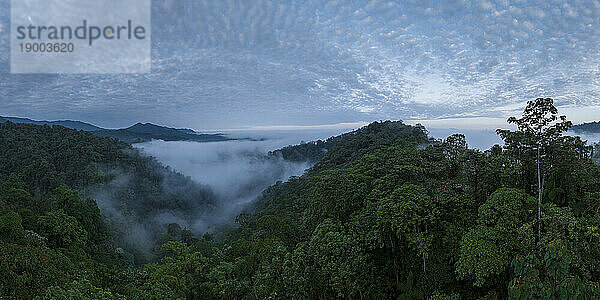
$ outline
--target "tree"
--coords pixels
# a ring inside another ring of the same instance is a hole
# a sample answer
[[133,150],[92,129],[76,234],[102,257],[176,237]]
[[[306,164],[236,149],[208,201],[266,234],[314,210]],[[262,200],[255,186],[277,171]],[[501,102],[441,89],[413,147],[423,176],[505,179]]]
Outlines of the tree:
[[527,243],[519,238],[520,227],[526,223],[532,214],[535,203],[535,199],[522,190],[503,188],[493,193],[479,209],[477,225],[463,236],[460,245],[460,257],[456,265],[457,273],[463,278],[473,278],[475,286],[483,286],[487,279],[494,275],[498,275],[507,271],[508,265],[515,253],[521,253],[528,249]]
[[509,285],[509,297],[512,299],[530,299],[534,298],[541,299],[598,299],[600,296],[600,289],[597,283],[587,282],[571,272],[573,265],[572,259],[567,248],[559,239],[548,244],[542,257],[531,255],[515,258],[512,263],[514,271],[514,276]]
[[55,210],[39,217],[38,223],[40,230],[40,234],[48,239],[48,245],[52,248],[68,248],[75,250],[83,248],[87,242],[88,238],[87,232],[83,229],[75,218],[64,213],[64,210]]
[[537,217],[538,221],[538,240],[541,235],[541,225],[542,214],[541,209],[544,180],[550,170],[551,166],[548,162],[547,149],[560,141],[562,133],[566,131],[572,126],[572,122],[567,120],[565,116],[558,116],[558,110],[553,104],[553,99],[549,98],[538,98],[534,101],[528,101],[527,105],[523,113],[521,118],[511,117],[508,119],[508,123],[515,124],[519,130],[514,131],[498,129],[497,133],[502,137],[505,142],[507,149],[517,152],[517,155],[529,155],[534,151],[535,162],[537,173],[538,213]]
[[327,219],[317,226],[308,242],[302,244],[295,251],[292,258],[295,262],[294,277],[303,279],[301,287],[308,298],[364,298],[363,294],[366,289],[366,284],[370,278],[367,265],[367,260],[356,240],[346,232],[341,222]]
[[453,134],[446,138],[443,143],[444,147],[444,152],[447,157],[452,160],[457,158],[468,149],[468,145],[466,141],[466,137],[462,134]]
[[76,272],[74,265],[69,258],[62,253],[45,247],[29,246],[24,246],[10,243],[0,242],[0,281],[0,297],[14,299],[31,299],[43,292],[48,287],[54,285],[62,285],[72,280]]
[[412,248],[414,248],[418,254],[422,258],[423,268],[423,272],[426,273],[426,260],[431,250],[431,246],[433,239],[432,229],[440,215],[438,204],[421,187],[413,184],[405,184],[393,191],[391,196],[381,200],[378,204],[377,213],[380,224],[384,227],[390,227],[396,234],[399,237],[407,239]]
[[104,289],[94,286],[88,280],[84,279],[79,281],[74,281],[68,284],[63,287],[59,286],[52,286],[47,289],[42,299],[81,299],[108,300],[127,299],[119,294],[114,294],[108,289]]

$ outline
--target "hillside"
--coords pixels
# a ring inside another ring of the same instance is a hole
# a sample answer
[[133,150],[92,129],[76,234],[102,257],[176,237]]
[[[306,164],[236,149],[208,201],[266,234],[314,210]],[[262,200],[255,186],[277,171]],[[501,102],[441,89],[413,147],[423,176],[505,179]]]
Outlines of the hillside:
[[[211,191],[200,185],[160,164],[152,158],[142,156],[128,144],[111,139],[98,137],[84,131],[76,131],[60,126],[51,127],[26,124],[2,123],[0,129],[0,215],[11,211],[18,213],[24,230],[40,231],[39,219],[42,215],[65,213],[61,218],[75,217],[87,235],[91,255],[99,251],[114,257],[114,247],[125,249],[120,258],[142,263],[155,259],[154,243],[159,241],[161,235],[167,232],[168,222],[154,217],[167,213],[183,222],[196,219],[198,215],[209,212],[213,208],[215,199]],[[99,208],[105,212],[101,218]]]
[[106,129],[85,122],[68,120],[54,121],[39,121],[26,118],[6,117],[0,117],[0,123],[8,121],[14,123],[25,124],[46,125],[50,126],[59,125],[71,129],[88,131],[98,136],[115,138],[128,143],[146,142],[154,139],[158,139],[168,141],[184,141],[207,142],[232,140],[221,134],[201,134],[189,129],[178,129],[146,123],[138,123],[127,128],[119,129]]
[[26,118],[8,117],[0,117],[0,122],[4,122],[9,121],[15,123],[29,124],[42,125],[50,125],[48,126],[58,125],[66,127],[72,129],[80,130],[91,131],[101,130],[102,128],[91,124],[79,121],[66,120],[54,121],[38,121]]
[[597,122],[582,123],[582,124],[575,125],[570,129],[576,133],[600,133],[600,121],[595,121]]
[[[329,160],[337,160],[338,164],[343,165],[345,161],[351,161],[381,147],[390,146],[397,139],[401,137],[411,141],[417,141],[424,144],[432,142],[427,136],[427,132],[424,128],[419,126],[415,127],[405,125],[400,121],[398,122],[386,121],[379,123],[374,123],[359,129],[333,137],[331,137],[324,141],[320,140],[289,146],[270,152],[269,155],[276,156],[280,156],[284,159],[292,161],[307,161],[315,163],[320,161],[331,150],[340,142],[342,145],[338,146],[338,151],[335,152],[336,158],[330,157]],[[327,165],[328,163],[322,162],[320,166]]]
[[138,123],[127,128],[114,130],[106,129],[95,131],[92,133],[98,136],[117,138],[118,139],[129,143],[144,142],[154,139],[158,139],[166,141],[184,141],[207,142],[232,140],[221,134],[200,134],[188,129],[177,129],[146,123]]
[[[159,261],[141,266],[126,265],[132,255],[110,243],[110,235],[139,241],[146,223],[165,209],[180,211],[179,218],[209,210],[211,194],[193,183],[178,194],[169,194],[173,186],[187,186],[187,180],[149,159],[142,159],[125,143],[63,128],[6,123],[0,125],[0,180],[3,184],[0,202],[0,272],[10,275],[0,278],[1,295],[27,299],[40,294],[51,299],[92,292],[135,299],[291,298],[314,299],[349,298],[378,299],[498,299],[579,294],[584,300],[600,297],[600,236],[596,230],[600,225],[600,167],[591,162],[589,148],[576,137],[557,137],[545,150],[544,158],[552,167],[545,177],[541,224],[538,232],[535,178],[536,162],[513,141],[520,132],[502,132],[510,144],[483,152],[467,148],[464,135],[455,134],[442,141],[430,140],[424,127],[388,121],[376,122],[358,130],[320,142],[292,146],[273,152],[272,156],[304,157],[319,161],[309,172],[288,182],[280,182],[264,191],[251,210],[235,218],[238,225],[199,237],[171,222],[160,237]],[[105,225],[97,207],[108,194],[119,200],[113,205],[124,221]],[[98,201],[84,200],[62,183],[89,193]],[[123,236],[121,227],[131,229]]]
[[[226,255],[221,265],[232,265],[232,276],[240,286],[226,290],[236,299],[251,293],[261,298],[277,295],[283,298],[314,298],[425,299],[505,299],[516,294],[558,292],[548,285],[555,280],[586,295],[598,295],[597,283],[600,278],[596,238],[584,240],[585,232],[563,230],[596,225],[599,215],[595,210],[600,200],[600,168],[579,152],[572,152],[572,160],[552,153],[556,170],[547,180],[543,210],[545,225],[538,245],[535,236],[535,190],[531,188],[535,177],[528,176],[536,165],[530,161],[517,161],[509,149],[494,148],[485,152],[467,148],[464,136],[455,134],[439,144],[428,139],[424,128],[408,126],[395,122],[376,123],[340,138],[309,173],[292,181],[278,184],[266,190],[257,205],[255,214],[241,215],[238,220],[241,225],[237,237],[225,245]],[[566,138],[557,149],[576,149],[577,141]],[[569,276],[550,275],[545,266],[553,266]],[[547,292],[536,292],[528,282],[544,286]],[[537,277],[532,272],[549,277]],[[165,263],[165,270],[173,266]]]

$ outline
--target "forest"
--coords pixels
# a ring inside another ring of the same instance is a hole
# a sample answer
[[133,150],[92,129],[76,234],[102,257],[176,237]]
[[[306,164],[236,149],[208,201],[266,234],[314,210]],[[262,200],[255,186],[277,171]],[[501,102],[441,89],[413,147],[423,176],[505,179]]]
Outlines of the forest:
[[[176,223],[162,222],[153,217],[166,210],[183,219],[210,212],[215,200],[209,189],[145,156],[124,142],[58,126],[0,123],[0,297],[26,299],[331,299],[600,299],[600,166],[594,162],[600,150],[577,137],[565,134],[573,124],[556,109],[551,98],[540,98],[529,102],[521,115],[507,119],[513,129],[496,131],[505,143],[483,150],[468,148],[465,135],[455,134],[441,140],[431,138],[423,125],[409,126],[400,121],[381,121],[330,139],[291,146],[272,152],[270,156],[315,162],[303,175],[268,187],[249,209],[235,217],[235,223],[212,233],[196,234]],[[141,248],[134,239],[142,226],[153,242]],[[120,218],[107,216],[105,198],[108,193],[113,214]]]
[[579,133],[600,133],[600,121],[596,121],[594,122],[583,123],[581,124],[575,125],[571,128],[574,132]]

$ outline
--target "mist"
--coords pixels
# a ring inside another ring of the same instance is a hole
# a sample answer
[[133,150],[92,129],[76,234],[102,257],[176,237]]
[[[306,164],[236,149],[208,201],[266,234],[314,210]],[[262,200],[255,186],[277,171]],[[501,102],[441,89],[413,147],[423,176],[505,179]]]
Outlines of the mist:
[[270,151],[311,140],[324,139],[349,130],[345,129],[297,131],[291,130],[229,132],[228,136],[238,139],[221,142],[203,142],[153,140],[149,142],[133,144],[133,149],[125,151],[125,157],[122,161],[108,165],[96,165],[96,173],[103,178],[102,183],[92,184],[81,189],[82,194],[95,200],[110,227],[114,230],[114,244],[135,263],[140,264],[155,261],[161,245],[167,240],[180,238],[180,229],[189,229],[197,238],[206,233],[214,233],[224,226],[235,226],[236,216],[244,210],[251,211],[253,203],[265,189],[279,181],[286,181],[292,176],[301,176],[315,162],[288,161],[277,155],[269,155]]
[[444,139],[449,136],[456,133],[460,133],[464,134],[467,142],[470,148],[475,148],[483,151],[488,149],[496,144],[503,145],[504,143],[500,137],[496,134],[495,130],[487,129],[467,129],[445,128],[428,128],[427,129],[432,137],[439,139]]
[[252,136],[259,140],[250,140],[246,139],[218,142],[203,143],[183,141],[173,141],[169,142],[158,140],[133,145],[144,154],[155,158],[163,164],[205,186],[211,190],[217,200],[215,208],[208,213],[199,215],[190,222],[179,224],[186,227],[196,234],[210,232],[221,225],[233,222],[238,214],[250,206],[263,190],[279,181],[286,181],[292,176],[300,176],[312,165],[307,162],[291,162],[275,156],[268,156],[268,152],[292,144],[297,144],[302,141],[328,137],[326,132],[314,132],[302,135],[279,132],[262,132],[261,134],[244,132],[231,135],[239,138]]
[[[88,189],[88,194],[97,201],[99,208],[120,234],[117,245],[133,253],[137,262],[151,261],[155,258],[156,248],[165,237],[169,224],[177,223],[181,227],[192,231],[197,238],[208,232],[213,233],[225,225],[233,225],[237,215],[244,211],[251,211],[254,202],[266,188],[280,181],[286,181],[292,176],[300,176],[313,164],[308,162],[287,161],[268,152],[287,146],[320,139],[324,140],[353,129],[342,129],[264,130],[228,132],[228,136],[238,140],[218,142],[167,141],[159,140],[134,144],[134,154],[147,158],[147,167],[154,178],[160,182],[158,188],[162,196],[154,197],[149,193],[150,199],[141,199],[134,202],[127,198],[129,188],[139,189],[140,185],[134,171],[120,168],[102,167],[111,179],[108,183]],[[442,139],[455,132],[464,132],[470,146],[484,150],[501,141],[492,130],[463,130],[444,128],[432,128],[429,135]],[[131,205],[140,206],[132,215]],[[150,212],[144,212],[145,205],[152,208]],[[169,198],[180,200],[174,204]]]
[[600,142],[600,133],[594,133],[578,132],[568,131],[567,133],[568,135],[579,136],[582,140],[587,141],[589,145],[592,145]]

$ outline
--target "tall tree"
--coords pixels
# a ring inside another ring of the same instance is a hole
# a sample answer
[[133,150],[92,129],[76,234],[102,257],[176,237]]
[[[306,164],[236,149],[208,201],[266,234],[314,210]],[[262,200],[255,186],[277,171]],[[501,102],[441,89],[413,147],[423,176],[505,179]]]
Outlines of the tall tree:
[[551,164],[547,163],[547,152],[548,148],[561,142],[562,133],[566,131],[572,126],[572,122],[567,120],[565,115],[558,116],[558,110],[553,103],[553,99],[549,98],[538,98],[534,101],[528,101],[527,105],[523,113],[521,118],[511,117],[508,119],[508,123],[515,124],[518,129],[514,131],[498,129],[497,132],[505,142],[505,147],[522,157],[526,157],[533,152],[534,154],[537,173],[538,213],[538,240],[541,235],[541,209],[544,181],[550,170]]

